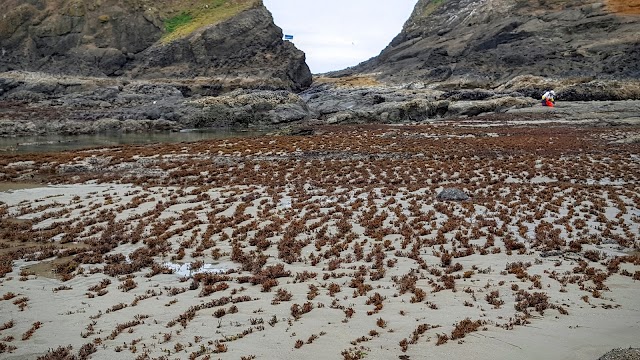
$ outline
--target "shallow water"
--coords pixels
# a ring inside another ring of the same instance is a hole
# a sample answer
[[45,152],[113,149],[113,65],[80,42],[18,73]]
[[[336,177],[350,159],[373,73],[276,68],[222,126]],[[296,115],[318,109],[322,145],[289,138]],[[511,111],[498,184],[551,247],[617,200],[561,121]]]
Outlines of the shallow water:
[[265,132],[254,130],[204,129],[197,129],[178,132],[129,133],[125,134],[116,133],[110,134],[84,135],[58,135],[0,138],[0,155],[5,154],[40,152],[53,152],[129,144],[173,143],[192,142],[201,140],[264,135]]
[[0,192],[4,192],[18,190],[36,188],[44,187],[48,185],[45,185],[37,183],[17,182],[0,182]]

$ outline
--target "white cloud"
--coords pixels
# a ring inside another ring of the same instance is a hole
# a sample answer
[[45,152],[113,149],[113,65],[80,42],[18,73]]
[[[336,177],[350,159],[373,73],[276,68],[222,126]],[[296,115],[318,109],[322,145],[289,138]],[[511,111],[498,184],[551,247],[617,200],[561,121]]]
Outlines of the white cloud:
[[264,4],[272,13],[276,24],[283,29],[284,34],[294,35],[293,43],[306,53],[307,63],[313,73],[321,73],[334,70],[339,70],[359,63],[379,54],[400,31],[403,25],[410,15],[417,0],[396,0],[392,1],[372,0],[326,0],[322,1],[300,0],[263,0]]

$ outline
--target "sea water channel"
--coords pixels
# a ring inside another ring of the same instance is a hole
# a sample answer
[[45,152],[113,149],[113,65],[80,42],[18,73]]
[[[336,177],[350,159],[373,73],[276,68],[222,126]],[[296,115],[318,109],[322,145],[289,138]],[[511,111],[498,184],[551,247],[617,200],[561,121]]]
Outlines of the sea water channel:
[[211,139],[221,139],[237,137],[257,136],[264,135],[265,131],[253,130],[207,129],[195,129],[176,132],[125,133],[114,133],[90,135],[54,135],[0,138],[0,156],[10,154],[44,152],[53,152],[114,146],[128,144],[133,145],[140,144],[171,143],[192,142]]

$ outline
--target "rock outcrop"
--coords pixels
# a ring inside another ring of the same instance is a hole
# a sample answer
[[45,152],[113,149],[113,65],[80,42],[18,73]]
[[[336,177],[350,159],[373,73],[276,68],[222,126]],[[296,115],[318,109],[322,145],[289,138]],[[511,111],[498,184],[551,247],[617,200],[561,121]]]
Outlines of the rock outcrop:
[[[208,80],[133,80],[121,78],[58,76],[37,73],[12,71],[0,74],[0,136],[61,134],[72,135],[105,132],[140,132],[158,130],[176,130],[196,128],[237,127],[272,127],[306,120],[310,115],[310,109],[300,96],[288,90],[271,90],[239,89],[214,95],[206,94]],[[136,121],[141,126],[133,126]]]
[[[415,10],[399,35],[377,57],[351,68],[312,78],[303,53],[282,39],[282,33],[260,0],[216,0],[211,2],[150,0],[84,2],[80,0],[4,0],[8,10],[0,25],[0,136],[58,133],[64,134],[164,130],[206,127],[274,127],[296,132],[295,126],[321,124],[372,123],[413,123],[505,113],[504,119],[524,118],[595,123],[605,126],[637,125],[640,94],[640,0],[573,0],[418,0]],[[548,89],[555,89],[560,104],[552,109],[539,107],[539,96]]]
[[122,76],[141,79],[190,78],[205,77],[213,92],[220,89],[243,87],[300,90],[311,84],[311,74],[305,62],[305,55],[290,43],[282,40],[282,31],[273,22],[271,15],[260,0],[219,0],[212,3],[139,0],[133,1],[105,0],[98,2],[89,2],[74,0],[33,1],[5,0],[3,6],[5,12],[0,23],[0,72],[18,70],[78,76]]
[[[588,106],[588,101],[640,100],[640,0],[620,1],[579,0],[575,1],[545,0],[419,0],[400,34],[376,57],[350,68],[325,74],[330,80],[318,81],[301,95],[306,99],[314,117],[333,123],[364,122],[399,122],[433,120],[447,117],[472,116],[496,112],[539,113],[538,109],[532,109],[546,90],[555,89],[560,101],[580,101],[587,111],[578,111],[577,107],[570,107],[562,115],[574,119],[596,119],[605,114],[596,106]],[[620,118],[635,121],[635,102],[630,111],[622,111]]]
[[338,76],[371,73],[384,82],[403,83],[412,82],[439,83],[441,87],[486,88],[499,85],[518,76],[533,75],[551,78],[632,79],[640,79],[640,0],[611,0],[603,2],[599,0],[562,1],[558,0],[419,0],[413,13],[401,32],[380,55],[352,68],[332,74]]

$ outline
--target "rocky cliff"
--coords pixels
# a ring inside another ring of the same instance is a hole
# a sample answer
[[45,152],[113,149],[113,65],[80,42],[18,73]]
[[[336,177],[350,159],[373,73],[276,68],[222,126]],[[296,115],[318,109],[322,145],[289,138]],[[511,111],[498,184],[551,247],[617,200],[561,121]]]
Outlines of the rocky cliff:
[[378,57],[335,75],[373,73],[380,80],[397,83],[421,81],[427,83],[448,83],[466,87],[485,87],[503,83],[520,75],[534,75],[552,78],[590,77],[596,79],[640,79],[640,1],[636,0],[573,0],[419,0],[413,13],[401,32]]
[[282,30],[274,25],[271,15],[260,0],[187,0],[183,1],[161,0],[110,0],[94,1],[72,0],[3,0],[5,12],[0,23],[0,72],[12,70],[37,71],[50,74],[93,76],[128,77],[144,79],[173,78],[181,79],[203,77],[209,79],[211,87],[251,87],[300,90],[311,84],[311,74],[305,62],[305,55],[288,42],[282,41]]
[[537,113],[538,98],[546,91],[554,88],[561,102],[580,101],[580,108],[563,103],[559,106],[570,111],[558,109],[544,114],[575,119],[609,119],[613,116],[638,122],[637,103],[628,102],[607,114],[599,110],[604,103],[589,105],[593,101],[640,100],[640,0],[611,0],[604,2],[596,0],[418,0],[413,12],[401,31],[378,56],[351,68],[327,74],[328,79],[317,77],[314,86],[301,94],[314,116],[327,122],[399,122],[422,121],[450,117],[522,111]]

